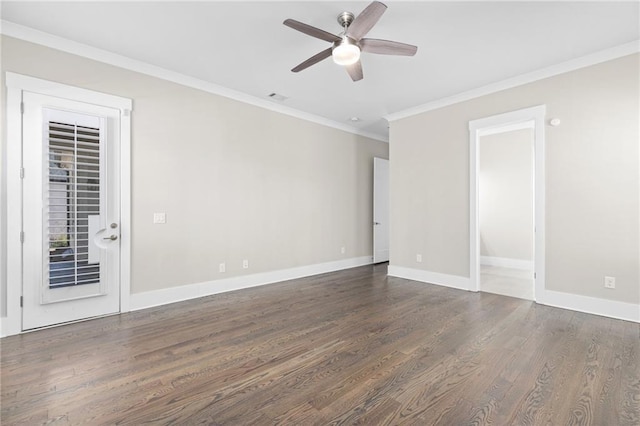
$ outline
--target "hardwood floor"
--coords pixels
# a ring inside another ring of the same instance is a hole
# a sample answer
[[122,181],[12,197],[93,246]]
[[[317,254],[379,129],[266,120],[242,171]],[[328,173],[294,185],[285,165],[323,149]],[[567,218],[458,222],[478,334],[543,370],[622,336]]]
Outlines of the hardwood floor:
[[369,266],[194,300],[146,310],[9,337],[2,340],[1,424],[121,424],[312,425],[316,424],[517,425],[640,425],[640,324],[542,306],[529,301],[485,293],[471,293],[386,276],[386,265]]

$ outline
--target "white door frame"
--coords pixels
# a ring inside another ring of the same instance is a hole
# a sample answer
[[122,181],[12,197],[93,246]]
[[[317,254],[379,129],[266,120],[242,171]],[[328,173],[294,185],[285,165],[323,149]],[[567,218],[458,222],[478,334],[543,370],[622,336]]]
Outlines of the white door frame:
[[544,163],[545,155],[544,123],[546,111],[546,105],[532,107],[497,115],[475,120],[469,121],[470,153],[470,275],[469,291],[479,291],[480,279],[480,245],[479,212],[479,145],[481,136],[525,128],[533,128],[534,138],[534,222],[535,230],[534,239],[535,243],[534,254],[534,300],[541,304],[545,288],[545,167]]
[[127,312],[130,308],[130,271],[131,231],[130,172],[131,166],[130,145],[130,137],[132,101],[129,99],[88,90],[18,74],[6,72],[7,97],[6,101],[7,127],[7,167],[6,171],[7,189],[7,286],[6,317],[2,318],[0,332],[2,337],[22,333],[22,311],[20,305],[20,299],[22,295],[22,245],[21,241],[22,223],[22,112],[22,100],[24,92],[30,92],[113,108],[120,110],[120,144],[121,219],[120,226],[121,240],[120,265],[120,312]]

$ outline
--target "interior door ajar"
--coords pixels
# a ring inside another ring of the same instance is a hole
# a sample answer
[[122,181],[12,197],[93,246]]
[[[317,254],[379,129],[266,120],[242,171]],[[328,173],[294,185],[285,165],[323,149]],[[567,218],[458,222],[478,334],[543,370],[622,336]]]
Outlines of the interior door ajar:
[[23,118],[23,273],[22,292],[23,296],[22,329],[26,330],[120,312],[120,285],[119,281],[120,259],[119,229],[120,217],[119,153],[119,110],[44,95],[25,92],[23,96],[24,109]]
[[373,187],[374,189],[373,202],[374,207],[373,212],[373,239],[374,243],[373,252],[373,259],[374,263],[389,262],[389,160],[378,158],[374,158],[374,178]]

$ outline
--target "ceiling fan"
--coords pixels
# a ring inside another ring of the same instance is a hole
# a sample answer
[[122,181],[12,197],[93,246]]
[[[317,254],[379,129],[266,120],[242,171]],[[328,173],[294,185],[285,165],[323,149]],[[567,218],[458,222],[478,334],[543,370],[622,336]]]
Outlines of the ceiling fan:
[[331,56],[336,64],[345,66],[347,72],[354,82],[363,79],[362,66],[360,60],[361,51],[376,54],[414,56],[418,47],[411,45],[393,41],[368,38],[363,38],[378,21],[388,7],[379,1],[373,1],[356,17],[352,12],[343,12],[336,17],[343,30],[338,36],[320,29],[292,19],[286,19],[283,23],[287,26],[313,37],[333,43],[332,46],[311,57],[293,68],[291,72],[299,72]]

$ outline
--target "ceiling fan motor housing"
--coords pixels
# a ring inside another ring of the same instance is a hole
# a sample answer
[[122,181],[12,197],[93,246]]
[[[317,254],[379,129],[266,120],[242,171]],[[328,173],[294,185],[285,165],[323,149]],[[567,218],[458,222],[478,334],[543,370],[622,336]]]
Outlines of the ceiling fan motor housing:
[[359,43],[354,39],[350,37],[346,36],[342,36],[342,39],[333,43],[332,49],[334,49],[339,46],[342,45],[352,45],[356,46],[360,49],[362,48],[361,47]]

